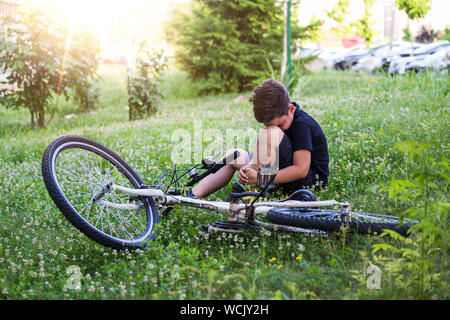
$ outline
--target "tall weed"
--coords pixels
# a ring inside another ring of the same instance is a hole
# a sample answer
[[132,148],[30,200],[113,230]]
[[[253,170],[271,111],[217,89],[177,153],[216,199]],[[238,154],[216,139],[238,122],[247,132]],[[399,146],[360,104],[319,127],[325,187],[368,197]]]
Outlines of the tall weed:
[[381,252],[382,254],[374,256],[374,261],[394,275],[396,289],[402,288],[408,297],[424,299],[433,298],[444,298],[447,294],[448,262],[447,255],[449,247],[448,235],[449,231],[448,212],[450,205],[448,200],[449,168],[448,160],[445,156],[440,159],[436,157],[429,145],[416,142],[401,142],[396,147],[407,157],[411,167],[415,168],[412,173],[410,179],[395,179],[390,181],[386,187],[381,188],[380,192],[387,192],[389,198],[405,203],[410,207],[401,213],[402,219],[413,219],[419,221],[410,230],[411,238],[404,238],[392,231],[385,231],[381,236],[389,236],[402,244],[400,246],[391,244],[387,242],[373,245],[373,253]]

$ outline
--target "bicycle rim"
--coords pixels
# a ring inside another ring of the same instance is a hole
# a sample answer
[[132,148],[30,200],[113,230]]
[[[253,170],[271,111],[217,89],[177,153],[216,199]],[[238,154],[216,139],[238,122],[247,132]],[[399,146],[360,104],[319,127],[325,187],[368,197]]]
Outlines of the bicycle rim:
[[[135,204],[140,206],[140,210],[128,210],[112,208],[103,204],[110,201],[115,204],[130,205],[130,196],[116,191],[106,190],[109,183],[113,183],[131,188],[139,188],[141,183],[140,179],[122,159],[106,148],[87,139],[80,138],[76,139],[68,138],[54,148],[48,160],[53,183],[49,183],[47,187],[55,202],[67,218],[78,228],[91,238],[104,245],[117,248],[130,248],[141,247],[146,239],[151,238],[154,221],[151,208],[147,199],[136,199]],[[63,197],[62,201],[54,196],[55,192],[52,187]],[[101,195],[100,199],[95,199],[94,195]]]

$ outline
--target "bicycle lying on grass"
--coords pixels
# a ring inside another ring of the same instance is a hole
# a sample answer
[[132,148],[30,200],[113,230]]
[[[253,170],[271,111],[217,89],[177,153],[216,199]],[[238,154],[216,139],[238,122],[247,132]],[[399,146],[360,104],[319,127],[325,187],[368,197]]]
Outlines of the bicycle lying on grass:
[[[176,205],[185,205],[219,212],[227,215],[229,219],[202,226],[205,231],[241,232],[246,228],[256,228],[265,227],[314,235],[326,235],[330,232],[339,231],[344,225],[358,233],[381,233],[383,229],[392,229],[403,235],[407,235],[408,228],[418,221],[406,220],[401,223],[397,216],[367,213],[351,212],[349,203],[332,200],[318,201],[309,190],[298,190],[285,199],[277,201],[258,201],[268,196],[268,192],[273,188],[276,172],[273,167],[267,165],[260,167],[257,177],[259,192],[231,192],[229,201],[208,201],[183,196],[183,191],[238,157],[237,151],[216,163],[211,157],[203,159],[201,163],[187,169],[177,169],[163,174],[156,185],[147,186],[139,176],[120,156],[101,144],[83,137],[73,136],[64,136],[54,141],[46,148],[42,160],[42,172],[45,184],[51,197],[59,209],[72,224],[91,239],[105,246],[116,249],[132,249],[145,247],[148,241],[155,238],[155,224],[159,223],[158,206],[164,216]],[[257,221],[257,216],[264,216],[269,222]],[[242,198],[252,198],[251,203],[242,203]],[[340,208],[332,210],[323,208],[335,206]]]

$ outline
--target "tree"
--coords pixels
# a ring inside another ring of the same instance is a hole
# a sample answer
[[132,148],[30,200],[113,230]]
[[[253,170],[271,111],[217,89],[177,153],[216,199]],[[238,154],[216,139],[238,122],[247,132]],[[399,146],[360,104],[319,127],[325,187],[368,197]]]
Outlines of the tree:
[[372,17],[373,15],[372,11],[375,0],[363,0],[364,2],[364,12],[362,17],[353,24],[357,29],[360,35],[365,38],[366,46],[369,47],[373,37],[375,33],[374,29],[371,27],[374,25],[374,21]]
[[[276,70],[280,69],[283,46],[283,12],[280,4],[273,0],[193,0],[188,7],[176,8],[173,12],[166,33],[166,39],[176,46],[175,57],[178,64],[187,71],[193,80],[198,81],[200,93],[242,92],[251,89],[268,75],[267,62],[268,59]],[[292,20],[292,44],[298,45],[297,39],[305,40],[314,36],[319,24],[301,29],[297,24],[298,18],[294,16]]]
[[365,38],[366,44],[369,47],[372,39],[374,35],[374,30],[372,27],[374,23],[372,18],[373,14],[372,11],[375,0],[364,0],[364,11],[363,15],[360,19],[350,23],[345,24],[346,17],[348,14],[349,0],[339,0],[333,8],[329,11],[325,11],[328,17],[336,22],[336,27],[330,29],[339,37],[344,37],[349,35],[353,33],[353,28],[356,28],[360,35]]
[[339,0],[333,8],[329,11],[325,11],[325,12],[329,18],[335,21],[336,26],[331,29],[338,37],[343,37],[348,35],[352,33],[352,29],[351,24],[345,24],[345,19],[349,12],[348,10],[349,4],[349,0]]
[[408,23],[407,28],[404,30],[406,37],[412,38],[409,29],[409,20],[414,20],[419,18],[423,18],[430,9],[430,0],[396,0],[397,5],[399,9],[405,11],[408,17]]
[[94,54],[85,54],[95,49],[92,41],[88,42],[84,41],[86,37],[75,34],[71,37],[68,29],[52,20],[48,15],[36,8],[30,9],[25,6],[17,19],[7,18],[4,23],[7,31],[0,39],[0,72],[8,74],[6,82],[10,88],[0,90],[0,103],[7,107],[16,108],[24,107],[29,109],[32,126],[46,127],[45,114],[51,112],[51,120],[56,110],[58,98],[61,93],[68,100],[70,87],[82,96],[84,93],[82,89],[86,87],[86,79],[92,78],[95,74],[97,62]]
[[430,0],[396,0],[397,5],[400,10],[404,10],[407,15],[409,19],[413,20],[424,17],[427,12],[429,11],[430,7]]
[[152,50],[146,47],[144,42],[142,42],[137,53],[136,63],[137,75],[131,78],[129,83],[128,92],[129,120],[136,120],[151,116],[153,114],[158,111],[158,104],[163,95],[161,88],[161,74],[167,67],[167,60],[161,51]]
[[435,39],[439,38],[439,32],[436,31],[429,27],[422,25],[417,34],[416,33],[415,41],[419,42],[420,43],[430,43],[434,41]]

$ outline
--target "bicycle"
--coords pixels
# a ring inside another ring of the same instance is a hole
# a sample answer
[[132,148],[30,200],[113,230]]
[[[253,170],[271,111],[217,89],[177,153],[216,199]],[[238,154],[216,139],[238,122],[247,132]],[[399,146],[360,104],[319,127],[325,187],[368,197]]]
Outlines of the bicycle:
[[[241,232],[245,229],[270,228],[313,235],[325,236],[346,226],[358,233],[380,234],[384,229],[391,229],[406,236],[410,227],[419,221],[405,219],[401,224],[399,217],[372,213],[350,212],[350,203],[331,200],[317,201],[313,193],[307,190],[298,190],[285,199],[274,201],[258,201],[268,196],[269,191],[273,189],[276,171],[273,167],[264,164],[258,171],[258,191],[232,190],[229,201],[210,201],[183,196],[184,189],[192,186],[208,175],[218,171],[223,166],[238,157],[237,151],[216,163],[212,157],[203,158],[202,163],[186,169],[175,168],[159,177],[158,184],[147,186],[136,172],[118,155],[103,145],[87,138],[76,136],[64,136],[57,139],[46,148],[42,160],[42,174],[47,189],[53,201],[70,223],[91,239],[100,244],[115,249],[134,249],[146,247],[147,243],[155,238],[155,225],[160,222],[158,208],[166,216],[175,205],[185,205],[219,212],[227,215],[229,219],[202,226],[205,232]],[[258,215],[264,217],[270,222],[264,222],[257,219]],[[249,203],[242,203],[242,199],[251,197]],[[323,209],[334,206],[340,209]]]

